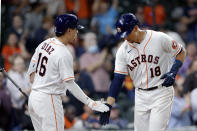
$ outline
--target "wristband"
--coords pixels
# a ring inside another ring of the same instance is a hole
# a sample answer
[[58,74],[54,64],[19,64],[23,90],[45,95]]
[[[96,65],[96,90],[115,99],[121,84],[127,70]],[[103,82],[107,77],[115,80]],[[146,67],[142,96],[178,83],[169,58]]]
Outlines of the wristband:
[[182,62],[181,61],[176,59],[173,65],[172,66],[171,70],[169,71],[175,74],[177,74],[177,73],[179,69],[182,65]]

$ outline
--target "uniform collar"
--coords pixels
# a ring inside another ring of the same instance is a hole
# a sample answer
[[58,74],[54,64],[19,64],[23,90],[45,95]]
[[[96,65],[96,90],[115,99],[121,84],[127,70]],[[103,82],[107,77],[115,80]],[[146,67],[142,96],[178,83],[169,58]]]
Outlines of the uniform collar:
[[139,45],[139,43],[131,42],[127,40],[126,40],[128,44],[132,44],[134,46],[142,45],[143,43],[147,43],[146,42],[150,36],[150,30],[146,30],[146,34],[145,37]]
[[58,38],[52,37],[54,38],[50,38],[50,41],[55,44],[57,45],[64,46],[66,45],[57,39]]

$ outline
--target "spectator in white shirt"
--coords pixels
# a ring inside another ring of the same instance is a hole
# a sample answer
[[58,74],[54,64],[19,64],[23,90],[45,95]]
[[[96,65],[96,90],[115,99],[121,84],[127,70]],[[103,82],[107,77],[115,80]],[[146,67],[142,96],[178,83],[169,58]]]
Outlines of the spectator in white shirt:
[[[25,62],[21,55],[16,55],[14,56],[13,57],[11,70],[9,70],[8,74],[16,83],[17,84],[22,88],[22,90],[28,94],[30,93],[31,87],[29,79],[27,75],[26,76]],[[10,80],[7,80],[7,85],[9,92],[10,90],[12,104],[13,108],[20,109],[22,109],[22,107],[25,101],[25,98],[21,93],[14,85]]]

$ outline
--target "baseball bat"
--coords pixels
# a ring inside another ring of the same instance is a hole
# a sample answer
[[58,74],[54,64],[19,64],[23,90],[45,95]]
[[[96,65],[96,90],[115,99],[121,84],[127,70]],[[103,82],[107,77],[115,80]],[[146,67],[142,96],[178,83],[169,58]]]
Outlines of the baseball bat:
[[5,76],[10,80],[21,93],[27,98],[28,98],[28,95],[24,92],[22,90],[14,81],[7,73],[4,68],[1,67],[0,69],[0,73],[1,71],[4,75]]

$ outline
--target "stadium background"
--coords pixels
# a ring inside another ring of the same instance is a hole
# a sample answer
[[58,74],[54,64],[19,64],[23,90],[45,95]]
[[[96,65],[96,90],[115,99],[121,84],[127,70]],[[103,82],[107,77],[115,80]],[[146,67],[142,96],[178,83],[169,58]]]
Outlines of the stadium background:
[[[168,34],[187,49],[187,56],[185,61],[176,78],[175,91],[175,101],[172,110],[172,115],[169,122],[168,130],[185,131],[196,130],[197,120],[197,103],[194,98],[197,98],[197,66],[197,49],[197,0],[106,0],[1,0],[1,47],[0,64],[5,68],[8,73],[23,89],[26,93],[30,92],[31,85],[25,73],[32,55],[37,45],[45,39],[54,36],[54,29],[53,24],[56,17],[63,13],[75,13],[79,18],[79,23],[85,26],[85,30],[79,32],[79,36],[76,42],[68,46],[74,58],[74,63],[75,80],[84,91],[91,97],[95,99],[106,98],[110,82],[113,77],[114,60],[116,52],[121,42],[115,36],[115,23],[120,14],[130,12],[135,13],[141,24],[141,28],[162,31]],[[122,90],[115,105],[112,110],[110,124],[102,128],[98,122],[98,114],[93,112],[77,100],[68,92],[63,98],[63,102],[65,113],[65,130],[73,129],[74,130],[129,130],[133,129],[134,101],[134,88],[131,80],[128,76],[125,80]],[[27,109],[27,102],[23,96],[16,89],[13,84],[8,81],[0,73],[0,130],[23,130],[25,129],[32,130],[32,126]]]

